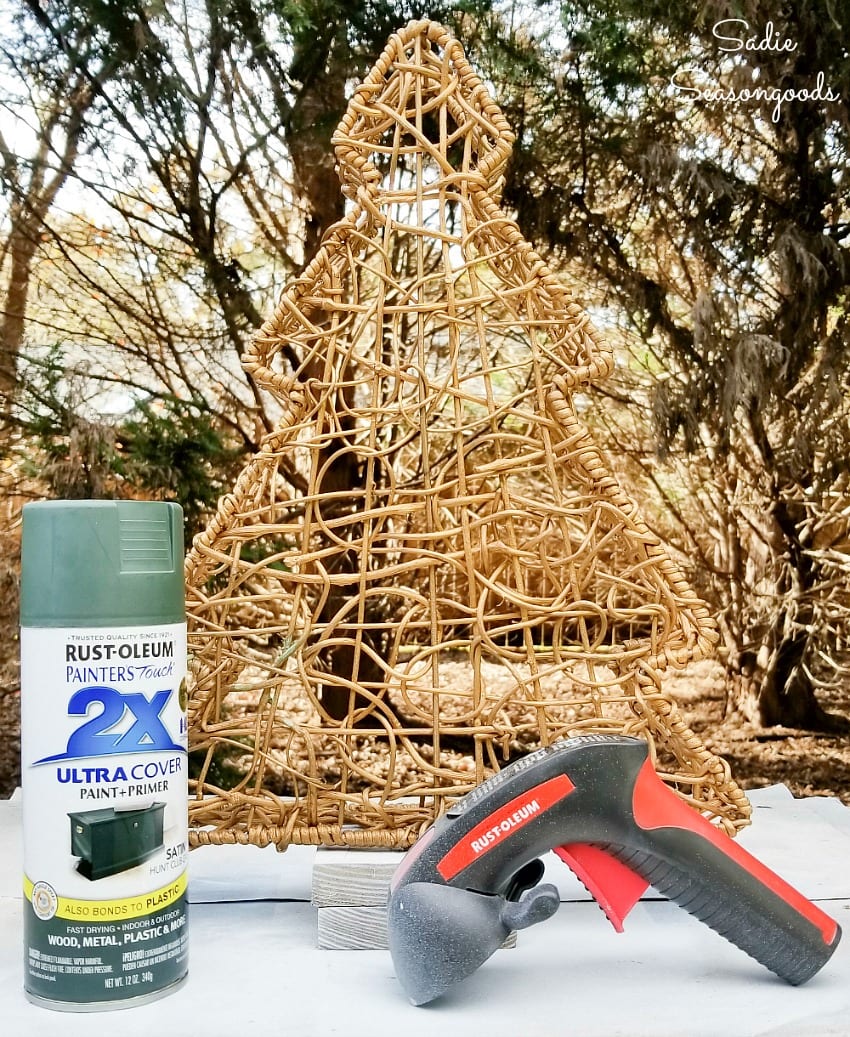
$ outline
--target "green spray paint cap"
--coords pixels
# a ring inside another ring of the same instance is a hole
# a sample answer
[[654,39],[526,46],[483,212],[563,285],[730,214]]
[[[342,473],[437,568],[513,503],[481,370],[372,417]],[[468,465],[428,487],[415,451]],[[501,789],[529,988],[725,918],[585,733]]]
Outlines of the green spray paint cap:
[[114,500],[60,500],[25,504],[23,511],[20,614],[22,627],[112,626],[181,623],[185,620],[182,509],[176,503]]

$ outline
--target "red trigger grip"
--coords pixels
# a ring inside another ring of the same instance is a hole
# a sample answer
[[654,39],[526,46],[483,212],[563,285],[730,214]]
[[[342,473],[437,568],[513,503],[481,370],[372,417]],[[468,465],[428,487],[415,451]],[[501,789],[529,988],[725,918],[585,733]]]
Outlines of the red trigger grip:
[[561,858],[593,896],[617,932],[623,932],[623,921],[650,884],[621,862],[601,849],[585,843],[573,843],[553,848],[555,854]]

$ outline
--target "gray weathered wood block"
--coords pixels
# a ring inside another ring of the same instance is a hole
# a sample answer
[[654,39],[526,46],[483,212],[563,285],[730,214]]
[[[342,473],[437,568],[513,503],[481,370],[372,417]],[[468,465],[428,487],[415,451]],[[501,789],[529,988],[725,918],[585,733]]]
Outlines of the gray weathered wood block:
[[[319,847],[316,853],[312,879],[312,903],[318,908],[318,948],[340,950],[384,949],[388,947],[386,910],[390,880],[404,852],[330,847]],[[510,933],[503,946],[507,948],[516,946],[516,933]]]
[[390,879],[403,856],[403,852],[344,848],[321,847],[317,849],[312,878],[312,902],[320,908],[353,906],[360,907],[381,907],[387,904]]
[[[386,906],[378,907],[318,907],[318,949],[341,950],[370,950],[387,949],[388,945]],[[508,935],[501,949],[510,949],[516,946],[517,934],[513,932]]]
[[386,949],[388,946],[386,905],[380,906],[349,906],[345,907],[333,906],[318,908],[318,945],[319,949],[342,950],[363,950]]

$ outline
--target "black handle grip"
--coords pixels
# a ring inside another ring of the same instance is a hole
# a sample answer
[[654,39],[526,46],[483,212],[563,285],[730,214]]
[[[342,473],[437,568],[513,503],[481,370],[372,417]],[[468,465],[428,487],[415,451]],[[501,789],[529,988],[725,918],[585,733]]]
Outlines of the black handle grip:
[[835,950],[842,932],[834,920],[739,845],[682,802],[663,784],[647,761],[636,780],[633,796],[634,838],[623,844],[610,844],[605,849],[659,891],[789,983],[799,985],[819,971]]

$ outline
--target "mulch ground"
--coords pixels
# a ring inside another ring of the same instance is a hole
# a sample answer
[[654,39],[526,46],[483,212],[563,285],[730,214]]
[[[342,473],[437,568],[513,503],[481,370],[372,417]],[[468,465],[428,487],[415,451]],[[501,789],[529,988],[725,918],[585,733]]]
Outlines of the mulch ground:
[[[711,750],[728,761],[733,776],[744,789],[759,788],[774,784],[785,784],[796,797],[815,796],[835,796],[850,806],[850,739],[846,735],[828,734],[788,728],[759,729],[736,716],[724,716],[725,698],[722,670],[708,661],[693,664],[686,673],[670,678],[670,689],[690,726]],[[850,692],[847,697],[836,697],[821,703],[827,710],[850,718]]]

